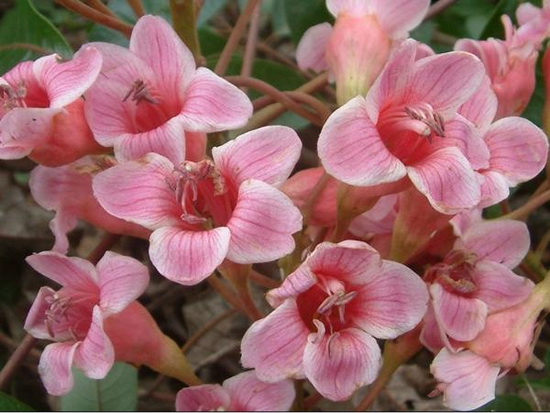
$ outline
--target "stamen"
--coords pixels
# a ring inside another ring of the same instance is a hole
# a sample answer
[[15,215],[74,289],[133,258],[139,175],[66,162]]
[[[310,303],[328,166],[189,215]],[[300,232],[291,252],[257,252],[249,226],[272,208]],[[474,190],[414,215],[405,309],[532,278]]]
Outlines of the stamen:
[[422,133],[428,139],[431,144],[432,140],[432,136],[435,135],[441,137],[445,137],[444,122],[443,118],[439,113],[435,111],[428,105],[426,107],[420,106],[414,107],[410,107],[406,106],[404,109],[405,112],[411,119],[419,121],[425,124],[428,128]]
[[132,85],[128,92],[122,100],[125,103],[131,95],[131,100],[136,102],[138,105],[141,101],[145,101],[152,104],[157,104],[160,102],[152,96],[146,84],[142,79],[137,79]]

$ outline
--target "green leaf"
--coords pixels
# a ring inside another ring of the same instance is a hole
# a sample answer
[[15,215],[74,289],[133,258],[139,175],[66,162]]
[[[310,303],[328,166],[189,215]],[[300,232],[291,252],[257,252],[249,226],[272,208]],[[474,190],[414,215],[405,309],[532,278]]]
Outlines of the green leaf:
[[476,410],[477,411],[533,411],[532,406],[524,399],[515,395],[507,394],[498,396],[492,401],[488,403]]
[[290,28],[292,41],[297,44],[306,30],[317,24],[325,22],[333,21],[333,17],[328,11],[325,5],[325,0],[309,0],[305,1],[289,0],[284,0],[284,7],[289,27]]
[[[50,52],[56,52],[69,59],[72,55],[72,50],[62,34],[41,14],[36,9],[31,0],[17,0],[14,8],[7,11],[2,18],[0,25],[0,45],[11,45],[15,43],[35,45]],[[36,59],[42,55],[27,48],[5,49],[0,49],[0,73],[5,73],[21,61]]]
[[135,411],[137,406],[137,369],[125,363],[115,363],[109,374],[104,379],[98,380],[91,379],[85,376],[80,370],[73,368],[74,380],[74,387],[69,393],[61,398],[61,411]]
[[504,28],[501,21],[501,17],[503,14],[507,14],[511,16],[515,16],[515,11],[519,5],[519,0],[501,0],[494,8],[491,15],[486,24],[483,30],[480,34],[479,39],[486,39],[490,37],[501,39],[504,39]]
[[31,407],[11,396],[5,393],[0,391],[0,411],[35,411]]

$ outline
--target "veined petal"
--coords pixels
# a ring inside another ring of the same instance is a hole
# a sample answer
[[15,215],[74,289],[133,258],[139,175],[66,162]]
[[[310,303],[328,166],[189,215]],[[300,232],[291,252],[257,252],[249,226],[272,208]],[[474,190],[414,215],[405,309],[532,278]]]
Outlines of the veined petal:
[[110,168],[96,175],[93,180],[93,188],[94,194],[103,208],[112,215],[144,226],[150,229],[154,229],[164,226],[178,223],[181,209],[177,202],[175,193],[166,180],[172,173],[174,166],[169,160],[158,154],[151,153],[139,160],[126,162]]
[[149,254],[152,263],[162,275],[171,280],[184,285],[193,285],[197,284],[206,278],[220,265],[227,255],[231,233],[227,227],[221,227],[210,230],[200,231],[189,231],[176,227],[165,227],[155,230],[150,238]]
[[191,52],[184,44],[171,26],[163,19],[156,16],[146,15],[139,19],[133,29],[130,41],[129,49],[143,60],[153,71],[158,82],[157,86],[163,97],[169,105],[181,105],[185,89],[189,83],[196,68],[194,58]]
[[217,384],[208,384],[184,388],[177,393],[176,398],[176,411],[186,411],[190,412],[207,411],[229,411],[230,402],[231,402],[228,391]]
[[365,98],[358,96],[348,102],[337,110],[329,117],[320,134],[318,144],[318,153],[327,172],[336,178],[351,185],[362,186],[368,186],[397,181],[406,175],[406,168],[385,146],[374,124],[366,113]]
[[521,262],[529,250],[530,242],[530,238],[528,228],[524,222],[512,220],[488,220],[475,223],[456,241],[454,249],[458,248],[474,252],[479,260],[490,260],[504,265],[509,268],[514,268]]
[[526,119],[518,117],[507,117],[494,122],[486,133],[484,139],[491,153],[490,168],[503,174],[509,182],[510,187],[533,178],[540,172],[546,163],[548,156],[548,140],[543,131]]
[[321,72],[327,69],[328,66],[325,55],[328,44],[333,31],[333,26],[329,23],[325,22],[320,24],[315,25],[306,30],[303,35],[298,44],[296,52],[296,59],[299,67],[303,70],[311,69],[316,72]]
[[480,129],[484,129],[489,126],[494,119],[497,111],[498,103],[497,97],[491,87],[491,81],[489,77],[485,76],[480,86],[477,90],[459,109],[459,113]]
[[382,339],[392,339],[412,329],[420,322],[426,311],[428,300],[428,294],[426,286],[419,276],[403,265],[396,262],[384,260],[380,269],[358,292],[358,297],[350,304],[359,303],[352,308],[354,323],[374,337]]
[[483,180],[481,184],[481,200],[477,207],[478,208],[483,208],[495,205],[499,202],[507,198],[510,192],[508,181],[500,172],[489,170],[485,170],[478,173],[482,176]]
[[235,262],[244,264],[249,263],[265,262],[277,259],[291,252],[296,245],[292,235],[302,228],[302,218],[301,214],[288,197],[278,190],[263,182],[251,179],[246,181],[240,185],[237,204],[227,225],[232,234],[227,258]]
[[27,315],[24,326],[25,331],[26,331],[33,336],[40,339],[47,339],[52,340],[54,339],[48,330],[46,323],[46,311],[50,308],[54,295],[57,292],[48,287],[41,287],[38,292],[30,309]]
[[312,333],[309,338],[304,353],[304,370],[307,377],[315,388],[325,397],[333,401],[347,400],[359,388],[373,382],[377,375],[381,364],[381,351],[375,339],[365,332],[355,328],[348,328],[337,333],[325,334],[321,339],[317,333]]
[[49,344],[44,350],[41,355],[38,367],[39,374],[48,393],[57,396],[63,395],[69,392],[73,386],[73,377],[71,369],[73,362],[75,352],[80,343],[78,342],[62,342]]
[[421,23],[427,12],[430,5],[430,0],[418,0],[414,1],[406,0],[395,0],[391,1],[381,0],[373,0],[373,10],[382,27],[389,37],[394,38],[406,37],[409,31],[415,28]]
[[252,113],[252,104],[245,93],[207,68],[202,67],[197,69],[193,78],[186,91],[184,106],[178,118],[183,122],[185,129],[190,131],[211,132],[237,128],[245,125]]
[[480,261],[476,264],[472,275],[478,288],[475,296],[487,304],[489,312],[495,312],[515,305],[525,300],[534,288],[533,282],[527,278],[513,273],[510,269],[503,265],[495,262],[485,260]]
[[36,271],[44,275],[62,286],[81,291],[93,293],[99,293],[97,275],[95,267],[88,261],[78,257],[68,257],[59,253],[51,251],[46,251],[26,257],[26,260]]
[[241,343],[241,364],[246,368],[255,368],[259,379],[269,382],[276,382],[288,378],[304,379],[302,360],[308,334],[311,332],[305,325],[298,311],[295,300],[289,298],[266,317],[253,323],[244,336]]
[[61,62],[58,55],[52,55],[43,57],[37,60],[33,66],[33,70],[36,77],[41,82],[47,93],[50,101],[50,108],[61,108],[68,105],[83,95],[86,90],[96,81],[102,65],[102,57],[99,51],[90,46],[85,46],[76,54],[72,60],[65,62]]
[[82,370],[87,377],[94,379],[101,379],[105,377],[113,366],[115,359],[115,355],[113,346],[109,338],[103,328],[103,315],[98,305],[93,307],[92,321],[88,332],[85,338],[77,349],[74,356],[74,362],[76,366]]
[[316,276],[312,271],[308,265],[301,265],[285,279],[280,287],[270,290],[266,295],[266,299],[271,306],[277,307],[283,303],[287,298],[295,298],[300,294],[306,291],[317,283],[318,280]]
[[336,17],[340,14],[351,14],[355,16],[360,16],[368,14],[373,11],[372,1],[356,0],[327,0],[326,4],[329,11]]
[[278,187],[288,178],[300,156],[302,144],[298,136],[293,129],[283,126],[267,126],[246,133],[218,147],[212,149],[213,160],[224,176],[231,177],[237,186],[249,179],[256,179]]
[[295,396],[294,383],[290,380],[284,380],[274,383],[267,383],[258,379],[254,371],[247,371],[224,381],[223,386],[229,393],[231,397],[231,407],[227,410],[236,411],[288,411],[293,403]]
[[167,158],[175,165],[179,164],[185,160],[185,152],[186,147],[185,140],[185,132],[182,124],[174,117],[167,122],[152,130],[145,132],[133,134],[122,134],[114,145],[115,155],[119,161],[135,160],[140,158],[149,153],[156,153]]
[[473,207],[479,203],[481,195],[480,184],[470,164],[457,147],[446,147],[431,154],[420,163],[413,166],[408,166],[408,175],[415,187],[427,197],[431,205],[439,212],[446,214],[454,214]]
[[453,409],[460,410],[471,410],[481,406],[495,398],[495,386],[498,375],[500,371],[499,367],[491,365],[485,358],[481,357],[470,351],[464,351],[454,354],[444,348],[438,354],[433,361],[430,367],[431,372],[440,383],[444,393],[444,401],[447,406]]
[[473,339],[484,329],[488,311],[487,305],[479,299],[460,296],[447,291],[440,285],[436,283],[430,286],[430,290],[435,315],[440,327],[444,332],[455,340],[464,341],[468,341]]
[[147,267],[135,259],[117,254],[108,250],[97,264],[97,269],[99,277],[100,291],[100,307],[105,317],[120,312],[141,295],[147,287],[149,282],[149,275]]

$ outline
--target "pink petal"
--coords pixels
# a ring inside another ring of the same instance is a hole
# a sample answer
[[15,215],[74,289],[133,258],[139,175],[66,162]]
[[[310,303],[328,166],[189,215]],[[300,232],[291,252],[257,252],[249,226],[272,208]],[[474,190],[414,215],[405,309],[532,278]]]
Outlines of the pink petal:
[[93,180],[93,193],[103,208],[110,214],[123,219],[140,224],[150,229],[154,229],[180,222],[181,207],[177,202],[175,192],[167,182],[167,178],[171,176],[174,166],[169,160],[158,154],[151,153],[137,161],[129,161],[110,168],[96,175]]
[[272,261],[292,252],[296,246],[292,234],[302,229],[302,218],[301,214],[288,197],[281,192],[266,183],[255,180],[248,180],[240,185],[237,204],[227,225],[231,233],[231,238],[227,258],[238,263],[252,263]]
[[543,131],[526,119],[517,117],[508,117],[496,121],[489,129],[484,138],[491,154],[491,169],[501,172],[508,180],[510,187],[531,179],[537,175],[546,165],[548,154],[548,140]]
[[396,262],[384,260],[381,267],[360,290],[357,290],[359,294],[352,304],[356,301],[360,304],[353,306],[353,320],[359,327],[374,337],[382,339],[392,339],[410,330],[420,322],[426,311],[428,299],[428,294],[426,286],[419,276],[407,267]]
[[491,86],[491,81],[489,77],[485,76],[480,87],[477,90],[459,109],[459,113],[479,128],[484,129],[489,126],[494,119],[497,111],[498,101],[496,96]]
[[305,325],[298,311],[295,300],[289,298],[266,317],[253,323],[243,337],[241,344],[241,364],[246,368],[255,368],[258,379],[270,382],[276,382],[288,378],[294,378],[299,379],[304,378],[302,362],[303,353],[310,331]]
[[431,372],[442,385],[444,392],[444,403],[452,409],[461,410],[472,410],[481,406],[495,398],[495,385],[499,374],[500,368],[496,366],[492,366],[487,360],[470,351],[465,351],[455,354],[450,352],[444,348],[440,352],[434,359],[430,368]]
[[409,93],[414,100],[428,102],[446,119],[446,114],[454,114],[459,106],[469,99],[476,91],[484,79],[485,69],[481,61],[469,53],[459,52],[449,52],[424,58],[420,60],[414,65],[412,74],[407,85],[403,90],[403,94]]
[[337,178],[351,185],[362,186],[369,186],[384,183],[397,181],[406,175],[406,169],[399,159],[393,156],[384,144],[374,124],[367,114],[365,107],[366,103],[363,97],[358,96],[339,108],[329,117],[320,134],[318,144],[318,153],[327,172]]
[[146,132],[133,134],[122,134],[114,145],[115,155],[119,161],[123,161],[139,159],[149,153],[156,153],[165,157],[173,163],[177,165],[185,160],[185,133],[182,123],[174,118],[156,128]]
[[238,411],[289,411],[295,398],[295,394],[294,383],[290,380],[284,380],[274,383],[266,383],[259,380],[254,371],[247,371],[224,381],[223,386],[229,393],[231,397],[231,407],[227,410]]
[[434,312],[433,308],[430,304],[426,313],[423,319],[423,324],[420,336],[420,340],[423,345],[434,354],[439,352],[442,348],[446,346],[446,342],[441,336],[441,331],[437,323]]
[[41,355],[38,370],[41,378],[46,389],[49,394],[58,396],[63,395],[69,392],[73,386],[73,377],[71,369],[75,352],[80,343],[70,342],[48,344]]
[[310,334],[304,353],[304,370],[307,377],[315,388],[323,396],[333,401],[339,401],[349,399],[357,389],[373,382],[377,375],[381,365],[381,352],[378,344],[374,338],[360,329],[349,328],[334,334],[326,334],[321,338],[315,333]]
[[522,261],[528,251],[530,243],[530,239],[529,232],[525,223],[520,221],[510,220],[491,220],[479,222],[469,228],[455,243],[455,247],[476,253],[478,260],[488,260],[497,262],[509,268],[514,268]]
[[206,132],[211,132],[237,128],[245,125],[252,113],[252,105],[246,94],[238,88],[215,74],[207,68],[202,67],[197,70],[186,91],[184,106],[178,118],[182,121],[186,130]]
[[74,359],[75,365],[84,372],[87,377],[94,379],[101,379],[105,377],[113,366],[115,359],[115,355],[113,346],[109,338],[103,328],[103,315],[98,305],[93,307],[92,321],[87,335],[75,352]]
[[480,261],[475,265],[473,277],[478,289],[475,296],[487,304],[489,312],[495,312],[515,305],[525,300],[533,290],[534,285],[532,281],[525,277],[517,275],[504,265],[490,261]]
[[76,257],[70,257],[51,251],[47,251],[27,256],[26,260],[36,271],[44,275],[62,286],[81,291],[90,292],[98,292],[98,284],[96,269],[89,261]]
[[415,1],[405,0],[395,0],[391,1],[383,0],[374,0],[373,3],[374,12],[382,27],[389,37],[394,38],[406,37],[409,31],[415,28],[421,23],[427,12],[430,5],[430,0],[419,0]]
[[54,295],[57,292],[48,287],[41,287],[38,292],[30,309],[27,315],[24,326],[25,331],[26,331],[33,336],[40,339],[47,339],[52,340],[54,339],[48,330],[46,323],[46,311],[50,308]]
[[277,307],[283,303],[288,298],[295,298],[300,294],[306,291],[315,285],[319,281],[308,265],[300,265],[296,270],[287,276],[280,287],[274,289],[269,291],[266,296],[266,299],[272,307]]
[[479,299],[460,296],[447,291],[440,285],[436,283],[430,286],[430,290],[435,315],[439,325],[442,330],[453,339],[461,341],[468,341],[473,339],[484,329],[488,311],[487,305]]
[[457,147],[447,147],[439,150],[431,154],[420,163],[413,166],[408,166],[408,174],[415,187],[427,197],[431,205],[439,212],[446,214],[455,214],[460,211],[474,207],[480,200],[480,186],[477,178],[470,164]]
[[33,68],[36,78],[40,80],[48,95],[50,102],[50,107],[55,108],[61,108],[68,105],[83,95],[86,90],[94,83],[98,76],[102,65],[102,57],[99,51],[91,47],[83,47],[74,57],[73,59],[67,62],[61,62],[59,56],[55,55],[47,56],[39,59],[34,63]]
[[246,133],[218,147],[212,149],[213,160],[224,176],[232,178],[236,185],[240,185],[247,179],[256,179],[274,186],[280,186],[289,176],[296,164],[300,156],[302,145],[300,139],[293,129],[282,126],[267,126]]
[[358,17],[364,15],[371,13],[373,8],[372,6],[372,2],[368,1],[360,0],[327,0],[326,4],[328,9],[333,16],[338,17],[339,14],[351,14]]
[[97,269],[99,277],[100,291],[100,306],[104,316],[108,316],[112,314],[120,312],[143,293],[147,287],[149,282],[149,275],[147,267],[135,259],[117,254],[108,250],[97,264]]
[[176,396],[176,411],[187,411],[191,412],[206,411],[228,411],[231,401],[227,390],[218,385],[206,384],[207,385],[202,385],[185,388],[179,391]]
[[482,208],[488,207],[494,205],[507,198],[510,192],[508,181],[502,174],[496,171],[488,170],[479,172],[483,179],[481,186],[481,200],[477,207]]
[[230,232],[228,228],[223,227],[202,231],[188,231],[175,227],[164,227],[153,232],[150,238],[149,254],[152,263],[162,275],[171,280],[184,285],[196,285],[213,273],[226,257],[230,239]]
[[184,44],[169,23],[157,16],[146,15],[139,19],[132,32],[129,49],[138,56],[152,69],[158,82],[158,88],[164,100],[171,106],[181,105],[185,89],[189,83],[195,71],[195,61],[192,53]]
[[303,70],[311,69],[316,72],[321,72],[327,69],[328,65],[325,56],[326,51],[333,28],[330,23],[322,23],[311,27],[304,33],[297,47],[296,54],[296,58],[299,68]]

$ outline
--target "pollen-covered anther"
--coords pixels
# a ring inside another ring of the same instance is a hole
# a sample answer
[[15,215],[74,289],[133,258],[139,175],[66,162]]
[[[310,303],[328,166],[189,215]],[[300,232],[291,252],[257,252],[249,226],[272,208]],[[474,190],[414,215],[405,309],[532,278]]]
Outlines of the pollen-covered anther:
[[413,107],[407,106],[404,109],[406,113],[411,119],[419,121],[425,124],[428,127],[421,133],[429,139],[431,143],[432,134],[441,137],[445,137],[444,119],[439,113],[435,111],[427,104],[426,107],[422,106]]
[[72,301],[72,297],[62,297],[55,293],[51,298],[47,299],[50,305],[49,309],[45,311],[46,318],[45,322],[48,332],[52,338],[55,337],[55,333],[53,330],[53,326],[61,321],[62,318],[67,319],[67,312],[70,306]]
[[131,96],[131,100],[138,104],[143,101],[153,104],[157,104],[159,103],[158,99],[155,99],[152,95],[146,83],[140,79],[134,81],[129,91],[121,101],[126,102]]
[[2,105],[5,110],[9,110],[18,107],[26,107],[24,100],[27,94],[27,90],[23,82],[22,82],[17,85],[17,88],[14,88],[8,84],[0,84],[0,101],[2,101]]

